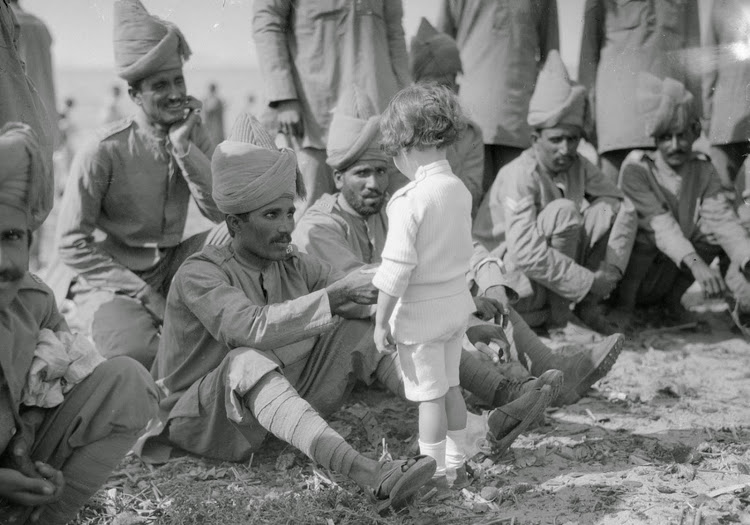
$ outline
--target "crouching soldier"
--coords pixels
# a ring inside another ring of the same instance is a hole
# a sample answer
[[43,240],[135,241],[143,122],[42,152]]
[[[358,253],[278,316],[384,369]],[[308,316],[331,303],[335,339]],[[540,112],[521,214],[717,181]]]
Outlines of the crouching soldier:
[[[726,296],[736,323],[747,326],[750,309],[750,233],[742,225],[735,211],[723,192],[717,172],[706,156],[692,151],[692,145],[700,136],[700,123],[693,104],[693,97],[680,82],[670,78],[662,80],[645,73],[640,75],[638,99],[639,109],[657,148],[654,152],[634,151],[623,165],[620,175],[620,184],[624,192],[633,201],[638,214],[638,228],[636,240],[629,264],[617,293],[618,306],[627,313],[642,304],[663,304],[675,322],[684,322],[691,319],[681,302],[681,296],[696,279],[707,297]],[[709,265],[716,256],[720,257],[720,271],[714,270]]]

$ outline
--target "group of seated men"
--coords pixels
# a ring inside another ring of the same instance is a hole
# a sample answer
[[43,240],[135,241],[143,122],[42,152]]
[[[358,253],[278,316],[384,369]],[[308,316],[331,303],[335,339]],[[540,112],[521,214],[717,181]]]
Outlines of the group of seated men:
[[[137,0],[115,2],[115,52],[118,74],[127,81],[137,114],[107,128],[77,156],[65,191],[58,232],[61,265],[54,274],[57,293],[74,301],[76,321],[107,360],[100,363],[71,341],[50,288],[28,272],[28,241],[49,210],[47,169],[33,130],[17,123],[3,128],[0,138],[0,329],[11,350],[0,352],[0,499],[0,511],[56,523],[69,522],[149,425],[144,453],[155,455],[174,447],[206,457],[236,461],[247,460],[269,433],[297,447],[314,461],[352,479],[383,506],[402,506],[424,477],[416,459],[374,461],[352,448],[324,419],[344,404],[355,384],[376,382],[403,399],[403,381],[397,357],[378,353],[373,342],[373,265],[378,265],[388,227],[385,211],[393,168],[379,146],[379,116],[355,86],[340,98],[331,125],[326,152],[338,192],[315,201],[295,226],[295,201],[305,197],[294,152],[277,148],[267,131],[250,115],[240,115],[227,141],[213,146],[200,123],[200,103],[187,94],[182,66],[190,51],[178,27],[151,16]],[[586,90],[570,81],[558,54],[552,51],[539,77],[528,114],[533,146],[501,170],[487,195],[476,207],[474,255],[467,281],[478,307],[466,336],[476,348],[500,341],[505,353],[528,369],[528,378],[512,380],[465,349],[460,362],[460,383],[486,407],[487,449],[499,454],[537,418],[539,390],[551,385],[557,406],[575,402],[613,366],[625,338],[617,333],[565,356],[549,349],[529,326],[545,325],[570,337],[615,331],[604,306],[631,313],[637,305],[663,302],[674,315],[681,312],[680,296],[695,279],[708,294],[725,294],[741,324],[750,311],[750,234],[723,192],[708,158],[691,151],[700,129],[689,92],[677,81],[643,75],[638,108],[655,141],[655,150],[635,152],[624,164],[618,186],[604,178],[598,168],[577,153],[586,117]],[[419,44],[453,57],[451,61],[429,52],[413,57],[416,80],[433,80],[454,88],[460,66],[454,44],[447,36],[427,31]],[[86,354],[90,366],[53,399],[50,384],[29,384],[50,351]],[[459,178],[469,171],[483,142],[473,126],[447,155]],[[191,197],[215,228],[184,240],[182,236]],[[709,265],[718,256],[719,272]]]

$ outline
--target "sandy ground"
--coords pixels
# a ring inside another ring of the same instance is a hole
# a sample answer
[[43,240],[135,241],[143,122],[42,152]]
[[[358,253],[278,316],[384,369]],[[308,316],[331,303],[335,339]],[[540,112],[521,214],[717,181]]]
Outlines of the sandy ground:
[[[318,467],[289,446],[274,440],[248,464],[217,463],[185,456],[160,467],[148,466],[128,457],[76,523],[319,523],[327,525],[346,523],[418,524],[463,523],[480,525],[665,524],[680,525],[750,523],[750,343],[731,330],[731,322],[719,303],[704,304],[692,297],[707,324],[693,331],[654,331],[648,327],[630,339],[610,374],[599,382],[588,396],[571,406],[547,411],[545,424],[520,437],[507,455],[495,462],[478,455],[469,462],[476,475],[472,485],[461,491],[429,495],[399,514],[380,517],[371,510],[366,499],[355,485]],[[332,418],[332,425],[366,456],[378,457],[383,437],[396,458],[416,452],[416,408],[377,388],[355,390],[351,403]]]

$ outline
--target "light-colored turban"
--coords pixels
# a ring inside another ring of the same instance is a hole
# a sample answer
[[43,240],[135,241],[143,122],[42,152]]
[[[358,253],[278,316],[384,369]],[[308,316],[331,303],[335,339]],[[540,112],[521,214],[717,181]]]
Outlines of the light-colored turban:
[[30,230],[35,230],[44,222],[52,207],[53,201],[54,183],[49,165],[44,160],[37,136],[30,126],[16,122],[6,124],[0,130],[0,205],[12,206],[28,213]]
[[530,101],[527,123],[534,129],[541,129],[554,127],[564,124],[574,125],[584,128],[586,112],[586,91],[584,87],[571,81],[557,49],[550,51],[543,67],[537,79],[536,85]]
[[296,157],[293,151],[288,149],[278,150],[270,136],[255,118],[247,114],[241,114],[237,119],[228,139],[217,146],[214,152],[211,163],[213,178],[213,198],[219,210],[226,214],[239,214],[254,211],[273,202],[278,198],[287,196],[293,198],[297,195],[304,196],[304,190],[298,173]]
[[655,137],[673,130],[684,130],[696,117],[693,102],[693,96],[680,81],[670,78],[662,80],[650,73],[640,72],[638,78],[638,84],[636,94],[638,110],[645,122],[646,132],[649,136]]
[[411,41],[410,54],[410,68],[414,81],[418,81],[425,77],[436,77],[448,75],[454,75],[462,71],[462,65],[457,44],[453,38],[446,34],[438,31],[424,18],[422,18],[418,31]]
[[388,161],[388,158],[379,146],[379,131],[380,117],[370,99],[353,84],[341,94],[333,115],[329,131],[327,150],[327,164],[336,170],[343,171],[358,162],[377,160]]
[[139,0],[116,0],[114,6],[114,51],[117,74],[130,84],[157,72],[182,67],[183,61],[189,58],[191,51],[182,33],[176,25],[149,14]]

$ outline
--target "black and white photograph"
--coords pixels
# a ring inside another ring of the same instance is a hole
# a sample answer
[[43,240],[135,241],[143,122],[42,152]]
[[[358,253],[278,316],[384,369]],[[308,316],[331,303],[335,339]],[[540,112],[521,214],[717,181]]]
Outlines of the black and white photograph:
[[0,525],[750,525],[750,0],[0,0]]

